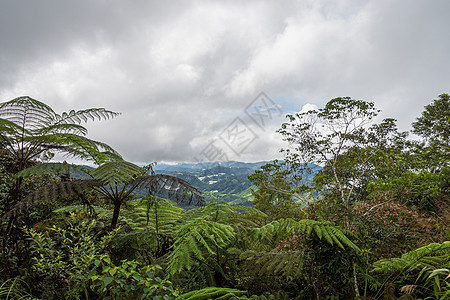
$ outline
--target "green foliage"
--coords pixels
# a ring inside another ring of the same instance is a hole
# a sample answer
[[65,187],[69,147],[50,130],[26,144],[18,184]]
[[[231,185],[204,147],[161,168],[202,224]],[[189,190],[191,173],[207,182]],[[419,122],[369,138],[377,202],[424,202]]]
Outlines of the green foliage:
[[[94,262],[101,257],[106,255],[104,251],[116,232],[114,231],[101,237],[97,235],[100,233],[96,222],[88,219],[79,219],[75,214],[71,214],[70,219],[65,222],[64,227],[54,225],[45,232],[39,232],[32,228],[31,229],[25,228],[23,230],[29,237],[32,242],[32,247],[34,255],[32,269],[36,271],[35,275],[42,280],[41,285],[49,285],[40,288],[44,292],[43,296],[50,297],[61,297],[64,293],[66,297],[77,298],[87,293],[87,288],[85,284],[88,275],[94,267]],[[39,289],[37,286],[33,288]]]
[[23,96],[0,104],[0,120],[1,130],[0,134],[2,147],[17,159],[18,166],[17,171],[20,171],[27,167],[29,162],[34,159],[51,151],[61,152],[76,157],[93,161],[97,163],[103,162],[107,159],[109,154],[114,155],[118,155],[112,148],[103,143],[86,138],[87,130],[79,124],[92,120],[108,119],[119,115],[117,113],[100,108],[94,108],[66,113],[58,114],[49,106],[27,96]]
[[94,178],[98,180],[105,186],[110,186],[114,187],[120,184],[127,183],[133,180],[137,177],[144,174],[144,169],[132,163],[125,161],[112,161],[114,162],[109,162],[102,165],[90,172],[90,175]]
[[13,278],[15,279],[9,279],[3,282],[0,286],[0,298],[3,299],[8,299],[27,300],[31,300],[38,299],[34,297],[29,293],[30,287],[26,282],[18,278]]
[[98,271],[87,279],[92,282],[90,286],[93,291],[102,299],[168,299],[181,299],[179,291],[172,286],[171,282],[162,279],[156,275],[162,268],[158,266],[142,266],[139,262],[124,260],[117,266],[113,265],[108,256],[103,256],[93,262]]
[[[171,275],[182,271],[191,269],[192,265],[197,263],[200,261],[207,263],[209,256],[215,256],[218,250],[226,247],[235,234],[231,226],[215,222],[202,219],[194,219],[193,221],[188,223],[180,228],[176,236],[176,240],[173,246],[173,251],[169,256],[168,270]],[[211,267],[215,270],[215,265]]]
[[117,230],[102,236],[96,221],[85,219],[79,219],[73,212],[64,227],[53,226],[46,232],[39,232],[34,229],[23,228],[33,242],[34,262],[32,269],[43,279],[44,284],[51,285],[54,289],[47,290],[42,296],[49,297],[65,297],[79,299],[93,293],[105,299],[145,299],[158,296],[167,299],[177,299],[180,293],[166,280],[162,280],[157,274],[161,268],[157,266],[146,266],[132,260],[124,260],[115,266],[106,250],[116,234]]
[[373,190],[373,196],[376,196],[380,194],[387,195],[391,199],[426,212],[433,211],[438,212],[440,203],[444,205],[446,204],[441,202],[448,202],[448,196],[450,192],[450,167],[442,167],[439,173],[434,173],[426,171],[416,172],[411,171],[402,173],[398,178],[387,178],[371,184],[368,187]]
[[238,297],[247,294],[247,292],[236,289],[231,288],[209,287],[202,289],[193,291],[183,294],[186,300],[200,300],[205,299],[203,300],[214,299],[244,299],[240,297]]
[[370,249],[371,253],[372,259],[388,258],[397,256],[402,254],[406,251],[410,251],[432,241],[436,242],[445,240],[445,227],[443,230],[441,222],[438,218],[425,215],[419,211],[408,206],[394,201],[386,201],[384,197],[382,199],[357,203],[353,208],[352,225],[352,231],[355,232],[366,249]]
[[[25,199],[24,203],[21,203],[13,207],[11,214],[16,214],[25,210],[34,202],[38,199],[44,198],[48,201],[53,201],[60,196],[71,196],[79,198],[82,191],[89,190],[93,191],[114,206],[114,213],[111,222],[111,228],[115,228],[118,220],[120,211],[122,204],[131,199],[133,191],[138,187],[147,189],[149,195],[165,193],[169,197],[173,196],[179,201],[187,200],[190,203],[196,200],[197,204],[203,204],[203,199],[198,190],[182,179],[173,176],[161,174],[153,174],[151,165],[142,168],[129,162],[121,160],[104,163],[94,170],[86,168],[75,168],[64,163],[60,164],[54,163],[50,165],[42,164],[21,173],[25,175],[38,174],[51,170],[58,172],[68,172],[72,170],[83,171],[91,178],[85,179],[72,180],[50,184],[39,189]],[[146,173],[150,171],[150,176]]]
[[263,166],[253,174],[247,177],[258,187],[253,190],[254,202],[255,207],[268,215],[270,219],[274,219],[286,217],[298,218],[302,207],[305,203],[306,198],[299,196],[310,190],[310,185],[312,181],[312,176],[317,166],[301,165],[292,162],[280,161],[275,160],[274,162]]
[[400,258],[384,259],[378,261],[374,263],[374,267],[372,271],[375,273],[384,274],[386,278],[384,283],[389,282],[395,283],[397,286],[402,287],[403,291],[414,292],[417,296],[428,297],[427,299],[446,299],[450,293],[450,240],[443,243],[433,243],[404,254]]
[[425,106],[425,110],[419,118],[412,124],[413,128],[413,132],[425,138],[429,144],[434,146],[444,152],[447,152],[447,160],[448,158],[450,140],[450,96],[447,94],[442,94],[431,104]]
[[281,234],[282,237],[286,237],[292,235],[296,235],[303,234],[307,236],[312,234],[321,240],[322,238],[331,245],[335,245],[343,249],[346,247],[356,252],[362,251],[346,236],[352,234],[341,229],[333,225],[328,221],[320,221],[304,219],[299,221],[295,221],[291,219],[279,219],[281,220],[274,221],[262,227],[253,229],[253,238],[260,241],[264,241],[264,245],[273,245],[274,241],[273,237]]

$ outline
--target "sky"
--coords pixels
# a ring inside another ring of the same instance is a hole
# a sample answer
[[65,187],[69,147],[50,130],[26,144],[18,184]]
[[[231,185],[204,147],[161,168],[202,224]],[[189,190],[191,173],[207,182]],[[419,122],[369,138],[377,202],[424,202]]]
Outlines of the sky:
[[48,104],[57,112],[102,107],[122,114],[116,118],[88,123],[89,137],[109,144],[127,160],[137,163],[164,162],[193,162],[224,160],[255,161],[281,158],[279,151],[283,146],[282,137],[275,132],[286,119],[284,115],[313,107],[322,107],[331,99],[345,96],[374,102],[381,111],[380,118],[396,118],[400,130],[409,130],[411,124],[438,95],[450,92],[450,17],[450,0],[381,0],[191,1],[152,1],[80,0],[76,1],[44,0],[0,1],[0,103],[21,96],[28,96]]

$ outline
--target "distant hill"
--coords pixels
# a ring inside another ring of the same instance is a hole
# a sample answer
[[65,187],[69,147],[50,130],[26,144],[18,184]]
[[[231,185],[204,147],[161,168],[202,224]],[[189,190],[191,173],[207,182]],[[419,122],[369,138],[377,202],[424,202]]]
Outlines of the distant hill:
[[[154,167],[155,173],[166,174],[176,176],[185,180],[198,189],[203,192],[204,197],[207,202],[218,199],[234,204],[253,206],[251,189],[253,185],[247,177],[253,173],[264,165],[270,163],[270,161],[263,161],[250,163],[235,161],[229,161],[226,162],[189,163],[173,165],[161,164]],[[311,167],[313,171],[311,178],[315,175],[313,174],[322,168],[313,164]]]
[[[253,206],[251,189],[252,185],[248,177],[264,165],[270,163],[270,161],[263,161],[250,163],[235,161],[229,161],[227,162],[187,163],[182,163],[174,165],[168,164],[158,164],[153,167],[155,173],[176,176],[186,181],[196,188],[201,191],[207,202],[218,199],[234,204]],[[143,197],[148,192],[144,189],[137,189],[133,192],[137,198]],[[322,168],[316,165],[312,166],[313,172],[311,178],[315,175],[313,174]],[[76,173],[71,175],[75,178],[86,177],[81,174]],[[180,204],[181,207],[189,208],[183,204]]]
[[188,163],[182,163],[174,165],[168,164],[158,164],[154,167],[154,171],[160,173],[172,171],[170,172],[198,172],[204,170],[211,169],[216,167],[235,168],[245,168],[255,170],[270,162],[268,161],[264,161],[252,163],[248,163],[236,161],[229,161],[225,162],[210,162]]

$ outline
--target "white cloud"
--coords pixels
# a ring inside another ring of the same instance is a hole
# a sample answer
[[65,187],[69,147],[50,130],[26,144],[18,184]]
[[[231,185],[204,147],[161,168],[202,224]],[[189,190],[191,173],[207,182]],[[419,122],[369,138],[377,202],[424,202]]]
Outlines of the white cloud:
[[318,106],[314,104],[306,103],[308,104],[303,105],[302,109],[301,109],[300,113],[304,113],[310,111],[316,111],[318,110]]

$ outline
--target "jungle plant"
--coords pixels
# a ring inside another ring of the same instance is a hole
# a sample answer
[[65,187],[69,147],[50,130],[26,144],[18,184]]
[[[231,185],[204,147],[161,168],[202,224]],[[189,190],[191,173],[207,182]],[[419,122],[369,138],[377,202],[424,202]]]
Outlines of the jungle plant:
[[170,274],[174,275],[185,270],[204,270],[204,273],[212,274],[212,281],[210,284],[222,287],[226,284],[230,283],[231,278],[227,275],[238,257],[236,250],[241,251],[245,248],[248,243],[248,239],[246,239],[246,232],[248,232],[257,225],[257,219],[265,217],[266,215],[255,209],[244,206],[232,206],[225,202],[221,201],[212,201],[206,206],[190,210],[184,214],[183,218],[186,223],[177,231],[172,251],[168,257],[168,270]]
[[30,239],[33,256],[32,271],[29,276],[40,284],[33,287],[35,293],[40,292],[44,298],[56,298],[61,297],[78,298],[84,295],[88,296],[88,287],[86,284],[89,274],[94,267],[94,262],[107,255],[106,249],[116,232],[115,230],[105,235],[101,236],[101,228],[98,228],[98,224],[95,220],[89,219],[84,216],[79,217],[72,213],[68,219],[60,226],[54,225],[43,232],[37,230],[33,228],[22,228]]
[[[92,120],[109,119],[119,114],[102,108],[94,108],[66,113],[58,114],[48,105],[27,96],[23,96],[0,104],[0,147],[14,159],[14,168],[13,173],[17,173],[34,164],[33,162],[52,158],[55,152],[61,152],[68,156],[88,160],[98,164],[103,163],[118,155],[113,149],[104,143],[86,138],[87,129],[79,124]],[[22,178],[17,176],[14,187],[11,191],[5,210],[6,211],[21,200],[22,196],[20,191]]]
[[30,287],[25,281],[17,277],[16,278],[7,280],[1,283],[0,288],[0,298],[8,300],[9,299],[14,300],[12,299],[25,300],[38,300],[29,293]]
[[170,281],[161,279],[158,275],[162,268],[159,266],[148,265],[144,266],[139,263],[140,262],[124,260],[117,266],[113,264],[108,256],[103,256],[93,262],[98,272],[88,278],[92,283],[89,287],[102,299],[168,299],[183,299],[180,295],[179,291],[173,287]]
[[425,299],[447,299],[450,295],[450,240],[443,243],[433,243],[404,254],[399,258],[383,259],[374,263],[373,273],[383,275],[384,281],[379,284],[383,287],[390,283],[392,283],[404,293],[413,294],[417,296],[425,297]]
[[[165,194],[169,197],[174,197],[179,201],[187,200],[190,203],[195,200],[197,204],[201,205],[203,201],[199,191],[185,181],[177,177],[163,174],[155,174],[152,169],[152,164],[142,168],[132,163],[120,160],[105,163],[93,170],[85,167],[60,163],[48,163],[29,168],[18,175],[21,176],[28,176],[34,174],[39,174],[45,171],[60,173],[67,173],[71,169],[84,172],[88,178],[53,183],[43,187],[27,197],[23,203],[14,207],[12,213],[16,214],[26,209],[38,199],[45,201],[52,201],[61,195],[66,196],[72,196],[81,197],[84,190],[91,190],[112,204],[114,210],[110,226],[113,230],[116,227],[121,207],[130,197],[133,192],[136,188],[145,188],[150,195],[157,194]],[[82,200],[89,201],[89,199],[83,199]]]
[[193,291],[183,294],[186,300],[190,300],[211,299],[242,299],[238,296],[241,296],[247,294],[247,292],[236,289],[230,288],[207,287],[203,289]]

